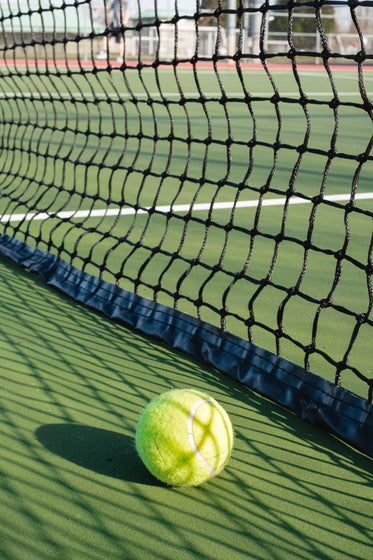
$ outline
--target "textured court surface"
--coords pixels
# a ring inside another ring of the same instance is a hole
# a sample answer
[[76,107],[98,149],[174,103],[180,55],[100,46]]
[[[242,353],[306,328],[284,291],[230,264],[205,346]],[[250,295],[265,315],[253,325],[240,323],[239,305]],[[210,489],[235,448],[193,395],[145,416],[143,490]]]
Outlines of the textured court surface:
[[[373,541],[373,518],[372,461],[325,433],[301,421],[280,407],[191,360],[79,306],[42,284],[37,277],[0,258],[0,298],[2,303],[0,327],[1,377],[0,416],[0,539],[2,560],[143,560],[177,560],[310,559],[369,560]],[[159,484],[146,472],[136,456],[133,439],[138,415],[149,399],[172,387],[195,387],[208,392],[220,401],[230,414],[235,430],[236,442],[231,461],[220,477],[198,489],[174,490]]]

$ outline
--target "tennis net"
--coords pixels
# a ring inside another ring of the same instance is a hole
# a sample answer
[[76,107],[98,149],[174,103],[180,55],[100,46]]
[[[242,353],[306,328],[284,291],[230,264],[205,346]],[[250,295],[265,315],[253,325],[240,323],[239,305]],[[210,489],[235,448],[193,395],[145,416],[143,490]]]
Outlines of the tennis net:
[[[106,2],[102,0],[5,0],[0,7],[0,228],[3,253],[14,242],[54,256],[83,273],[216,326],[218,332],[236,335],[372,402],[372,252],[372,134],[373,106],[368,93],[373,81],[369,10],[373,2],[182,1]],[[340,28],[349,30],[349,44]]]

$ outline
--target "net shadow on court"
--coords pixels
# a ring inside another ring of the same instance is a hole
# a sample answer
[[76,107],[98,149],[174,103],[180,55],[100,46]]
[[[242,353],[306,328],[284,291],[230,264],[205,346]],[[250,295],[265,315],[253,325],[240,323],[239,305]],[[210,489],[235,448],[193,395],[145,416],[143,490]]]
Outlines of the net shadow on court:
[[[231,559],[270,557],[325,558],[368,558],[371,541],[371,460],[326,433],[299,420],[293,414],[181,354],[168,349],[162,344],[130,331],[79,305],[44,285],[35,275],[19,270],[8,260],[1,258],[2,336],[2,395],[1,514],[4,522],[1,528],[4,558],[56,558],[57,551],[61,558],[101,557],[109,552],[113,559],[148,557],[158,559],[184,558],[224,559],[229,550]],[[236,441],[231,461],[219,477],[198,489],[170,489],[154,480],[139,462],[135,454],[133,438],[138,415],[152,397],[172,387],[195,387],[213,394],[227,409],[234,423]]]

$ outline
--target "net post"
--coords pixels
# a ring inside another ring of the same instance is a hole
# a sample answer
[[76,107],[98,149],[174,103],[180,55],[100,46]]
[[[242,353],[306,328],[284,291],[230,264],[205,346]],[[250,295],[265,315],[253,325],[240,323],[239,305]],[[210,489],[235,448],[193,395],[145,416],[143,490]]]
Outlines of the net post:
[[[249,23],[248,32],[251,48],[251,52],[253,55],[260,52],[260,37],[261,17],[261,13],[259,9],[262,3],[261,0],[248,0],[248,6],[254,11],[249,13]],[[253,58],[253,63],[255,60]]]
[[227,36],[227,49],[229,57],[233,57],[235,53],[236,49],[236,18],[237,0],[227,0],[227,7],[228,11],[227,16],[226,32]]

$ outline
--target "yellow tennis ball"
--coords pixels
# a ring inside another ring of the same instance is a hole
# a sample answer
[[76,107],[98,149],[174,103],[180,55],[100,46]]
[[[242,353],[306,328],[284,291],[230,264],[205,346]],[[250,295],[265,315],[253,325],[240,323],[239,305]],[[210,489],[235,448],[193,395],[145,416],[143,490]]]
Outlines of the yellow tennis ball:
[[176,389],[165,393],[152,400],[142,413],[137,424],[136,437],[136,448],[140,457],[147,468],[156,478],[170,486],[198,486],[221,472],[230,457],[233,445],[233,430],[229,416],[222,406],[217,403],[215,399],[197,390]]

